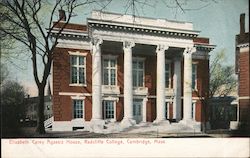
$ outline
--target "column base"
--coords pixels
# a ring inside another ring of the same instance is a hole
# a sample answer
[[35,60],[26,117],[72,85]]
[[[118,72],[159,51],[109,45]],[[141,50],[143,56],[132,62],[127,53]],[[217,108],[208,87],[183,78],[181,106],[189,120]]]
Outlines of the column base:
[[161,119],[157,119],[153,121],[153,124],[156,125],[161,125],[166,124],[164,125],[169,125],[171,123],[167,120]]
[[129,118],[124,118],[121,122],[120,124],[122,128],[127,128],[135,125],[136,123],[137,122],[133,119]]
[[90,122],[90,126],[91,132],[98,133],[102,133],[104,129],[105,121],[101,119],[92,119]]
[[201,123],[199,122],[194,121],[196,120],[188,119],[184,119],[186,120],[181,120],[179,123],[189,127],[191,128],[196,132],[201,132]]

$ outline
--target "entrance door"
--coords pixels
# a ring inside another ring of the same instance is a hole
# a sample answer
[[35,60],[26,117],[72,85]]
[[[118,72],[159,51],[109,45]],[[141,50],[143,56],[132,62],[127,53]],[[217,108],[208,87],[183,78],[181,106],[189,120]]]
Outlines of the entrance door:
[[136,122],[136,123],[140,123],[142,120],[142,100],[134,100],[133,105],[133,115]]

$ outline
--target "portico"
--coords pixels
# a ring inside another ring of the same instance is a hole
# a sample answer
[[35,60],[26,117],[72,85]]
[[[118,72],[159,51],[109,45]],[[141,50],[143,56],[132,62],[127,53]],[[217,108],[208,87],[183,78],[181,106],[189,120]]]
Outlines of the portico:
[[[158,21],[157,25],[153,23],[151,19],[147,19],[139,18],[134,21],[140,20],[140,22],[146,25],[144,26],[132,22],[131,16],[123,16],[118,19],[120,20],[112,20],[118,15],[98,12],[93,12],[92,17],[88,21],[92,35],[93,41],[110,41],[118,43],[122,43],[124,75],[124,91],[120,93],[117,97],[124,97],[124,114],[121,123],[126,126],[130,126],[136,123],[133,116],[133,100],[136,95],[135,92],[137,89],[137,95],[139,95],[143,98],[147,99],[151,95],[147,92],[147,88],[144,84],[139,87],[133,87],[133,55],[137,54],[134,50],[135,45],[149,45],[155,48],[154,52],[157,59],[155,72],[156,70],[156,115],[155,124],[166,120],[166,102],[167,94],[170,94],[168,98],[172,98],[173,108],[173,119],[180,121],[181,117],[181,61],[183,57],[184,63],[184,77],[183,86],[184,84],[183,95],[184,108],[183,115],[183,120],[191,120],[192,110],[192,55],[195,51],[193,40],[192,38],[197,36],[198,32],[192,30],[191,24],[187,23],[178,23],[172,22],[171,24],[182,28],[182,30],[172,30],[167,27],[156,28],[161,24],[163,25],[168,21]],[[102,86],[100,85],[102,73],[101,60],[99,56],[95,56],[94,54],[101,54],[100,43],[96,42],[92,48],[93,54],[92,65],[93,83],[92,87],[93,93],[93,101],[92,120],[101,119],[100,114],[102,110],[102,104],[100,96],[102,96]],[[171,53],[172,58],[171,59],[174,64],[174,71],[173,88],[166,88],[166,79],[165,72],[166,54]],[[177,49],[183,52],[178,52],[174,55],[174,49]],[[105,22],[102,22],[104,15],[106,20]],[[126,22],[126,25],[120,22]],[[146,91],[143,95],[143,90]],[[153,26],[155,30],[152,29]]]

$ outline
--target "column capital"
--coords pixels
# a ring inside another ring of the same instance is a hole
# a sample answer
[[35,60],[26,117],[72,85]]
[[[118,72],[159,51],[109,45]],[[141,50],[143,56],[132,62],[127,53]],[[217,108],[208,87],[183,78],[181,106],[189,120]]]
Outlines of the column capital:
[[91,42],[92,46],[98,46],[103,43],[103,40],[101,38],[95,37],[93,38],[92,38]]
[[131,41],[123,41],[123,49],[130,49],[135,46],[135,43]]
[[156,53],[163,52],[169,48],[170,47],[164,44],[158,44],[156,49]]
[[194,54],[192,53],[196,52],[196,47],[186,47],[184,51],[184,54]]

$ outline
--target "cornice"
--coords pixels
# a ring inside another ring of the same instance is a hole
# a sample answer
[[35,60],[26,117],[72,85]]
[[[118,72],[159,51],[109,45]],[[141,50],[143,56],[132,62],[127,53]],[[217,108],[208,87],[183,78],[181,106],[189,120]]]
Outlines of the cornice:
[[186,38],[194,38],[198,36],[199,32],[199,31],[186,30],[174,29],[169,28],[169,29],[158,27],[154,27],[139,25],[133,25],[124,23],[120,23],[105,21],[104,20],[100,21],[96,20],[88,19],[88,24],[89,28],[102,29],[102,30],[119,31],[135,33],[144,34],[150,34],[158,36],[172,36]]

